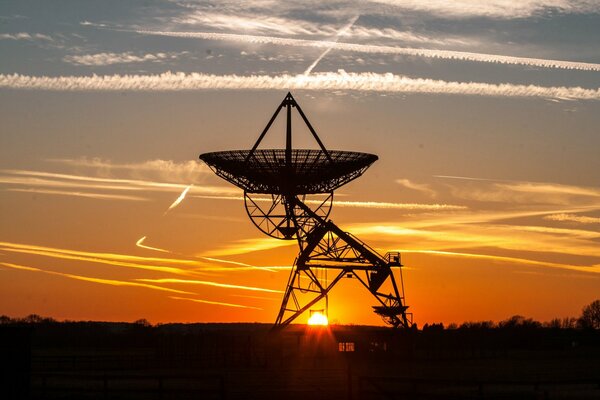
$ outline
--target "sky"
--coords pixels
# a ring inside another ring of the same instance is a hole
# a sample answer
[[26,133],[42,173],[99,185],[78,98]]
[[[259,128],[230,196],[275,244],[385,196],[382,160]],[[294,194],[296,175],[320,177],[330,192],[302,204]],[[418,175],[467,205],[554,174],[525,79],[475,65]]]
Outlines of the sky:
[[[600,2],[590,0],[397,1],[393,0],[280,2],[274,1],[44,1],[0,2],[0,314],[19,317],[34,313],[59,319],[168,322],[274,322],[297,249],[297,242],[272,239],[259,232],[246,217],[242,191],[217,177],[197,159],[203,152],[250,148],[287,92],[291,90],[327,148],[375,153],[380,158],[362,177],[336,191],[331,219],[382,253],[401,250],[406,301],[417,324],[507,319],[517,314],[542,320],[580,315],[582,307],[600,297],[600,41]],[[329,296],[329,320],[346,324],[383,324],[370,308],[374,301],[354,280],[344,279]],[[283,146],[283,121],[277,121],[263,144],[266,148]],[[299,128],[294,138],[297,147],[316,148],[308,133]]]

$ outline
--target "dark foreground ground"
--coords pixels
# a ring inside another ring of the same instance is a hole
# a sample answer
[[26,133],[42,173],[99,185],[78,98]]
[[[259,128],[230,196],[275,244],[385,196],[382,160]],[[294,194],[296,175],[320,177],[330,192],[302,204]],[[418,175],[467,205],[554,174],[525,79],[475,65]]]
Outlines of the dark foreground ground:
[[146,326],[141,324],[92,323],[40,323],[21,325],[0,325],[0,399],[309,399],[600,399],[600,331],[540,328],[427,330],[396,331],[384,328],[339,326],[327,328],[291,327],[276,333],[270,332],[270,326],[261,324],[209,324]]

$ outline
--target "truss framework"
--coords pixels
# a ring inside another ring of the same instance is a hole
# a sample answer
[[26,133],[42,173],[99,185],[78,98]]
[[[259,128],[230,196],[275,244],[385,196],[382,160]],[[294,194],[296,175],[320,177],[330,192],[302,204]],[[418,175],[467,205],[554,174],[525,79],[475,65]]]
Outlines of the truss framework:
[[[328,294],[342,278],[354,278],[371,293],[378,303],[373,309],[388,324],[394,327],[409,327],[412,323],[412,315],[407,310],[404,299],[404,290],[401,269],[400,253],[394,252],[382,256],[359,239],[341,229],[331,221],[321,217],[295,197],[286,199],[290,206],[301,208],[313,219],[312,230],[303,236],[297,236],[300,252],[293,266],[279,312],[275,323],[276,327],[285,326],[323,299],[327,300]],[[385,293],[381,287],[388,281],[391,285],[391,291]],[[392,267],[398,267],[398,282]],[[329,271],[333,271],[333,278],[329,279]]]

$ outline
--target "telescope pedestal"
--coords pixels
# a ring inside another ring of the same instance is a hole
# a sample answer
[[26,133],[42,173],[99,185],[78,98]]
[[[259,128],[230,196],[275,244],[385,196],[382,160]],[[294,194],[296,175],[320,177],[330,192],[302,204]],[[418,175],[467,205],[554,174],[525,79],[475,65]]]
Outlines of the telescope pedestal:
[[[326,297],[332,288],[343,278],[354,278],[374,296],[378,303],[373,310],[394,327],[410,327],[412,315],[407,313],[404,301],[400,257],[400,253],[388,253],[383,257],[359,239],[342,230],[331,221],[327,221],[315,214],[304,204],[295,198],[295,205],[301,208],[314,219],[314,227],[307,236],[298,238],[300,252],[292,269],[275,326],[283,326],[292,322],[301,314]],[[399,267],[399,286],[392,267]],[[387,293],[382,291],[382,287],[386,282],[390,283]],[[328,279],[328,270],[334,271],[334,279]]]

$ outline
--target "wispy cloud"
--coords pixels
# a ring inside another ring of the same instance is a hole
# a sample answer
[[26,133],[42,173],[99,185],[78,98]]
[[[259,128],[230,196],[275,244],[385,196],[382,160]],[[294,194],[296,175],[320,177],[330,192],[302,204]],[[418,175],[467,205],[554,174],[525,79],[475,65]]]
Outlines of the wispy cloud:
[[472,258],[481,259],[512,264],[517,264],[565,269],[579,272],[592,273],[596,274],[600,272],[600,265],[586,266],[579,266],[564,264],[542,261],[528,259],[524,258],[483,254],[449,251],[425,250],[418,250],[402,249],[402,253],[413,253],[434,255],[451,257]]
[[600,189],[595,188],[542,182],[510,181],[497,181],[485,179],[462,177],[440,177],[448,179],[464,181],[468,184],[458,186],[454,185],[451,190],[453,195],[459,198],[487,202],[494,202],[518,204],[537,204],[570,206],[579,205],[595,205],[600,201]]
[[544,217],[544,219],[552,221],[565,222],[575,222],[583,224],[600,224],[600,217],[592,217],[563,213],[558,214],[554,214],[550,215]]
[[[208,257],[197,258],[191,257],[186,258],[164,257],[147,257],[128,254],[86,251],[18,243],[0,242],[0,250],[6,252],[27,254],[59,259],[97,263],[111,266],[122,267],[182,276],[204,275],[211,272],[226,272],[256,270],[275,272],[280,269],[286,269],[290,267],[269,266],[264,267],[241,263],[229,262],[230,266],[225,267],[214,264],[222,264],[224,260],[218,260]],[[142,239],[142,247],[154,250],[163,250],[148,246],[144,247]]]
[[195,73],[190,74],[169,72],[157,75],[146,75],[64,76],[60,77],[13,75],[0,74],[0,88],[11,89],[69,91],[175,91],[224,89],[229,90],[288,90],[293,89],[316,90],[341,90],[361,92],[400,93],[413,93],[505,97],[551,98],[578,100],[600,100],[600,89],[587,89],[580,87],[549,87],[506,83],[498,84],[447,81],[428,79],[417,79],[392,74],[362,73],[347,73],[341,70],[336,73],[329,72],[309,75],[280,75],[276,76],[262,75],[239,76],[235,75],[218,75]]
[[437,226],[432,226],[427,229],[413,227],[409,224],[381,223],[361,224],[353,225],[351,231],[358,235],[365,235],[372,240],[388,242],[392,241],[401,243],[405,247],[411,247],[416,250],[430,250],[449,251],[457,249],[475,249],[482,254],[494,253],[491,249],[507,251],[527,252],[530,259],[544,258],[542,254],[559,254],[563,259],[568,258],[575,259],[583,255],[589,258],[600,259],[600,250],[595,242],[600,236],[600,232],[576,230],[562,230],[558,228],[539,226],[521,226],[517,224],[446,224],[442,218]]
[[199,303],[211,305],[223,306],[227,307],[240,308],[262,310],[262,308],[257,307],[231,303],[221,302],[201,299],[171,296],[170,297],[171,299],[180,300],[184,300]]
[[[103,172],[94,171],[88,175],[80,175],[40,171],[22,170],[0,170],[0,183],[8,186],[7,190],[26,192],[36,192],[49,194],[64,195],[102,199],[146,201],[148,192],[178,192],[183,191],[198,194],[237,194],[239,190],[229,186],[217,186],[202,184],[205,176],[203,173],[197,178],[190,173],[190,179],[199,183],[194,185],[184,184],[153,180],[118,178],[101,178],[97,176]],[[156,173],[145,174],[165,178],[172,181],[178,181],[178,175],[183,177],[189,174],[180,174],[175,171],[156,171]],[[137,195],[133,196],[131,192],[144,192],[144,196]],[[128,195],[115,194],[115,192],[128,192]],[[143,171],[136,171],[135,175],[144,175]],[[104,191],[110,193],[98,193]]]
[[443,211],[464,210],[468,208],[468,207],[460,205],[444,204],[433,204],[411,203],[374,202],[361,201],[334,201],[335,206],[346,207],[371,208],[376,209],[392,209],[407,210],[430,211]]
[[99,177],[105,178],[125,175],[128,178],[144,180],[169,182],[170,183],[199,183],[204,180],[207,175],[212,175],[211,171],[205,164],[192,160],[180,162],[158,159],[132,163],[119,163],[109,160],[98,158],[83,158],[73,159],[49,159],[48,161],[56,163],[84,169],[87,171],[91,171]]
[[111,194],[102,193],[84,192],[75,191],[59,190],[25,188],[8,188],[7,191],[53,195],[70,196],[87,198],[103,200],[114,200],[137,201],[147,201],[148,199],[138,196]]
[[200,257],[203,259],[210,261],[227,264],[239,266],[252,269],[266,270],[272,272],[277,272],[277,267],[260,267],[253,265],[241,262],[234,261],[221,259],[212,257]]
[[84,251],[26,244],[13,243],[7,242],[0,242],[0,247],[3,251],[28,254],[66,260],[82,261],[119,267],[123,267],[141,270],[181,275],[193,275],[196,273],[189,269],[196,268],[206,265],[194,260],[167,258],[146,257],[124,254]]
[[[334,200],[333,204],[337,207],[349,207],[377,209],[390,209],[409,210],[432,211],[445,211],[464,210],[469,207],[461,205],[445,204],[412,203],[365,201],[354,201]],[[239,196],[214,196],[196,195],[195,198],[223,200],[230,200],[243,201],[245,197]],[[253,201],[258,202],[272,202],[272,198],[262,197],[253,197]],[[323,200],[314,200],[308,199],[304,201],[307,204],[321,205]]]
[[196,293],[163,287],[157,285],[119,280],[98,278],[54,271],[46,270],[28,266],[24,266],[16,264],[0,262],[0,265],[9,268],[33,272],[37,272],[59,276],[71,279],[95,283],[113,286],[124,286],[137,287],[181,294],[194,294]]
[[[401,55],[436,59],[526,66],[542,68],[591,71],[600,71],[600,64],[583,62],[511,56],[505,55],[471,52],[403,47],[375,45],[371,44],[342,43],[334,41],[322,40],[312,40],[250,35],[225,33],[197,32],[184,32],[150,31],[139,30],[134,32],[142,34],[186,38],[195,38],[207,40],[217,40],[256,44],[270,44],[284,46],[304,47],[330,49],[341,51],[370,54]],[[386,32],[379,32],[382,36]]]
[[156,53],[136,54],[132,52],[126,52],[122,53],[103,53],[74,55],[68,55],[63,57],[63,61],[74,65],[95,66],[102,66],[116,64],[151,62],[160,62],[179,58],[179,57],[186,52],[174,53]]
[[0,40],[17,40],[34,41],[38,40],[45,41],[53,41],[52,37],[44,34],[36,33],[31,34],[26,32],[21,32],[17,33],[6,33],[0,34]]
[[214,257],[231,255],[244,254],[252,252],[274,249],[280,247],[293,246],[298,244],[294,241],[287,241],[270,238],[255,238],[251,239],[245,239],[234,242],[219,248],[212,249],[199,254],[198,257]]
[[540,15],[546,12],[577,13],[600,12],[600,4],[594,1],[586,0],[489,0],[485,1],[459,0],[448,1],[444,0],[432,0],[424,2],[417,0],[371,0],[372,2],[395,6],[401,9],[428,13],[440,18],[458,18],[483,17],[504,19],[523,18]]
[[159,279],[136,279],[136,281],[154,283],[166,283],[209,286],[222,288],[243,290],[252,291],[274,293],[283,293],[282,291],[258,287],[250,286],[239,285],[220,283],[211,281],[195,280],[186,279],[164,278]]
[[432,189],[430,185],[421,183],[417,183],[405,178],[403,179],[396,179],[396,183],[406,188],[424,193],[432,197],[436,197],[436,192]]
[[174,22],[182,24],[199,25],[210,28],[231,30],[247,32],[273,32],[285,35],[332,35],[336,33],[336,27],[328,25],[319,25],[305,20],[285,18],[284,17],[261,14],[227,14],[211,12],[207,10],[203,10],[195,12],[187,13],[183,16],[175,19]]

